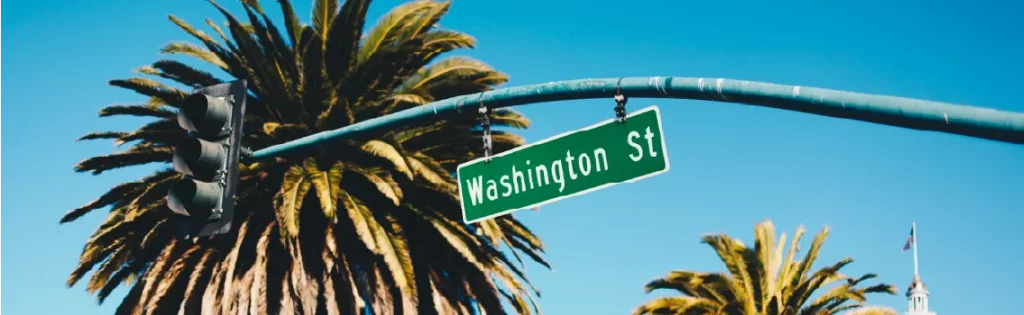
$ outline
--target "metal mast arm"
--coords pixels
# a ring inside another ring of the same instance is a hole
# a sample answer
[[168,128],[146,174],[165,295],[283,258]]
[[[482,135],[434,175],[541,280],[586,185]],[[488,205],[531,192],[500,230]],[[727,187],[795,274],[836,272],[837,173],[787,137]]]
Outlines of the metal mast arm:
[[935,131],[1024,145],[1024,113],[1001,111],[990,109],[898,97],[866,94],[808,87],[716,78],[658,77],[626,77],[570,80],[506,88],[445,99],[388,115],[367,120],[338,129],[322,132],[253,152],[252,159],[264,159],[315,146],[325,142],[388,129],[418,121],[444,118],[459,112],[472,111],[480,105],[495,108],[554,101],[613,97],[617,86],[628,97],[669,98],[703,100],[747,104],[876,123],[912,129]]

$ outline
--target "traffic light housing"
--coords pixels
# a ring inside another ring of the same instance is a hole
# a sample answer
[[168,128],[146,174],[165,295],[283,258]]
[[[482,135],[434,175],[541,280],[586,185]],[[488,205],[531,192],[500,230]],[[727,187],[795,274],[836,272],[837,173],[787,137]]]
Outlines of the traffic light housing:
[[245,149],[241,146],[247,91],[245,79],[197,89],[183,101],[178,112],[178,125],[190,133],[175,148],[173,158],[174,168],[185,176],[172,185],[166,198],[168,207],[177,214],[187,217],[180,229],[179,237],[186,238],[222,234],[230,231],[234,213],[234,197],[237,189],[239,161]]

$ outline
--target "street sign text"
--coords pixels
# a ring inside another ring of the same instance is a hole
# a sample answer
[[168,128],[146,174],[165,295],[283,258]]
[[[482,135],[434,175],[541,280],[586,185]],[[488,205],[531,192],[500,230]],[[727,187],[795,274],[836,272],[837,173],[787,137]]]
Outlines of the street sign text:
[[534,207],[594,191],[623,182],[632,182],[667,172],[669,167],[660,114],[656,105],[629,114],[624,124],[611,119],[582,129],[569,132],[493,156],[489,162],[482,158],[459,165],[457,172],[464,222],[471,223],[495,217],[520,209]]

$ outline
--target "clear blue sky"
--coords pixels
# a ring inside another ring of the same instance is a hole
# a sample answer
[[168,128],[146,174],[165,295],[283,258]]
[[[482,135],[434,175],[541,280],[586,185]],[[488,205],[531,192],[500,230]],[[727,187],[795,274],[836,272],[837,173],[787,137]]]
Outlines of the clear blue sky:
[[[528,272],[542,291],[541,307],[548,314],[624,314],[650,297],[641,290],[646,281],[674,269],[723,270],[712,250],[697,241],[702,233],[725,232],[751,242],[753,224],[768,217],[789,234],[801,223],[814,233],[827,223],[834,230],[821,255],[826,262],[854,256],[851,273],[874,272],[900,289],[900,296],[873,297],[873,302],[905,310],[904,291],[912,276],[911,255],[900,251],[913,219],[918,221],[922,276],[932,293],[932,308],[942,314],[993,314],[1016,308],[1024,289],[1019,268],[1024,246],[1018,229],[1024,217],[1024,147],[976,139],[732,104],[675,100],[632,99],[630,108],[661,105],[672,171],[658,177],[570,199],[520,216],[547,242],[556,273],[532,266]],[[1024,103],[1016,96],[1024,84],[1022,7],[1011,2],[919,1],[771,1],[635,1],[495,1],[458,0],[442,25],[476,35],[480,48],[463,52],[511,74],[510,86],[589,77],[648,76],[723,77],[903,96],[1024,112]],[[75,138],[94,130],[127,130],[141,125],[141,120],[96,118],[100,106],[142,101],[141,96],[106,85],[106,80],[133,75],[130,69],[156,61],[161,44],[190,38],[166,20],[170,12],[199,26],[206,17],[223,20],[205,1],[27,1],[9,2],[1,23],[7,38],[8,125],[3,129],[8,145],[8,222],[2,236],[8,238],[4,314],[111,314],[124,290],[100,307],[81,285],[68,289],[63,282],[75,265],[83,242],[105,216],[101,210],[63,227],[57,223],[63,212],[90,201],[114,184],[137,178],[153,168],[118,170],[96,176],[72,172],[72,165],[86,157],[113,152],[110,142],[74,143]],[[613,117],[612,99],[539,104],[519,108],[536,124],[524,136],[533,141]],[[370,12],[372,21],[397,1],[378,1]],[[297,9],[306,17],[312,1],[297,0]],[[241,13],[238,1],[223,0],[230,9]],[[264,6],[277,14],[276,1],[264,1]]]

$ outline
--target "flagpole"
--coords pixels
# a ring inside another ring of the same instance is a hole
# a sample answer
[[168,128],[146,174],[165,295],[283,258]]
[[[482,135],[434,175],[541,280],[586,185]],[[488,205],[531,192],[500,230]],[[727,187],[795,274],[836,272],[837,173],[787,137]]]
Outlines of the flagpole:
[[918,256],[917,245],[918,245],[916,225],[916,221],[915,220],[912,224],[912,239],[913,237],[912,244],[913,248],[914,266],[914,271],[915,277],[919,275],[918,268]]

